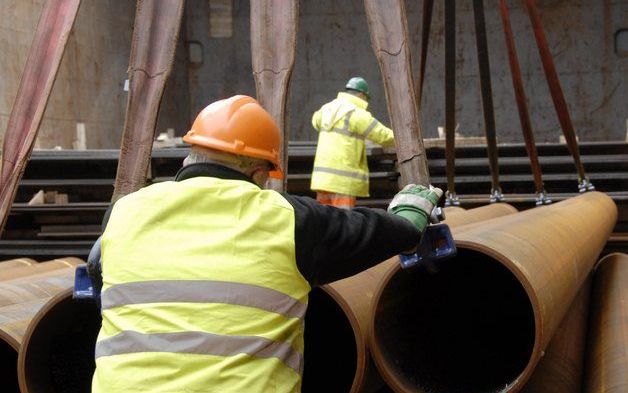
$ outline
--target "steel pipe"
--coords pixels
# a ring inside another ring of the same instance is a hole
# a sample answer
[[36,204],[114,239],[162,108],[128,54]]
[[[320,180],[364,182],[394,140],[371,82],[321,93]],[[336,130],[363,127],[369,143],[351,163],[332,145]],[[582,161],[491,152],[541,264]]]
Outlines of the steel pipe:
[[389,272],[375,292],[372,306],[369,342],[377,367],[388,384],[397,392],[424,392],[461,391],[470,392],[519,391],[530,376],[580,287],[592,268],[616,221],[617,209],[611,198],[601,193],[588,193],[559,203],[487,221],[484,225],[474,225],[454,232],[459,255],[440,266],[440,270],[433,275],[421,269],[413,272],[401,271],[397,266]]
[[[306,363],[303,387],[303,392],[335,391],[342,392],[374,392],[383,383],[371,359],[367,343],[371,305],[370,301],[378,284],[388,271],[398,265],[398,258],[394,257],[354,276],[323,286],[318,294],[315,290],[309,300],[308,318],[306,322]],[[470,223],[517,212],[513,207],[505,204],[495,204],[468,210],[446,207],[447,222],[451,227],[460,226]],[[332,365],[329,360],[329,353],[334,353],[335,360]],[[326,309],[321,309],[321,302],[327,304]],[[330,381],[334,381],[334,385],[330,387]],[[330,342],[329,337],[335,338]]]
[[38,262],[33,259],[29,258],[14,258],[16,259],[5,260],[0,262],[0,271],[21,267],[29,266],[37,263]]
[[24,265],[21,267],[17,267],[0,271],[0,282],[4,281],[17,279],[21,277],[25,277],[43,274],[54,270],[63,269],[70,267],[74,267],[80,264],[84,263],[81,259],[73,257],[66,257],[39,263],[35,263],[31,265]]
[[628,254],[615,253],[606,256],[598,264],[595,272],[591,304],[590,328],[588,334],[587,352],[585,370],[584,393],[616,393],[628,391]]
[[[369,306],[368,302],[378,281],[397,259],[393,258],[355,276],[315,289],[310,295],[305,331],[306,365],[302,389],[303,393],[324,391],[353,392],[370,392],[383,384],[371,362],[366,344]],[[23,348],[18,358],[19,381],[22,392],[36,393],[57,391],[62,387],[72,383],[81,388],[88,388],[94,370],[93,351],[100,324],[100,316],[95,306],[72,302],[70,291],[66,291],[49,300],[33,319],[24,335]],[[504,207],[505,204],[494,204],[487,207],[467,210],[459,209],[447,210],[449,226],[511,213],[516,210]],[[63,363],[48,362],[50,358],[63,359]],[[63,345],[72,336],[72,345]],[[63,364],[65,368],[53,369],[55,365]],[[334,353],[334,361],[330,362],[330,353]]]
[[587,328],[589,312],[589,302],[591,291],[591,277],[589,277],[580,289],[569,310],[554,334],[543,356],[536,367],[530,379],[523,389],[523,393],[581,393]]
[[[33,317],[46,303],[52,296],[59,292],[72,287],[76,258],[68,258],[68,264],[63,268],[59,268],[49,271],[40,272],[34,275],[0,282],[0,361],[1,366],[0,376],[2,380],[3,391],[12,392],[18,392],[18,379],[16,371],[19,350],[28,325]],[[45,265],[54,262],[43,262],[34,266]],[[58,262],[62,260],[54,260]]]

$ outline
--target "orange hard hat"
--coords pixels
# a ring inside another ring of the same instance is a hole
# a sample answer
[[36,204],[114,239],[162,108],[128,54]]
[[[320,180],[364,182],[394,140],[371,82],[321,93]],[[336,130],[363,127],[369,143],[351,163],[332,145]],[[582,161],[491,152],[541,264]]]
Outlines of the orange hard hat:
[[253,98],[245,95],[237,95],[232,97],[214,102],[202,110],[196,118],[191,128],[183,138],[186,143],[245,156],[263,159],[273,164],[274,170],[269,173],[271,177],[283,179],[283,172],[280,164],[279,155],[281,143],[281,135],[279,129],[267,111]]

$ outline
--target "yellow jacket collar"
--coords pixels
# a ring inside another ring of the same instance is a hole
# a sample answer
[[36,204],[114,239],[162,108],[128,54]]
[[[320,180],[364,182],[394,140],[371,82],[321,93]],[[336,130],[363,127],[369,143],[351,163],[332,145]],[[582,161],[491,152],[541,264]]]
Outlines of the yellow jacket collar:
[[343,92],[339,92],[337,98],[343,100],[348,101],[352,103],[362,109],[366,109],[368,106],[368,102],[354,95],[347,93]]

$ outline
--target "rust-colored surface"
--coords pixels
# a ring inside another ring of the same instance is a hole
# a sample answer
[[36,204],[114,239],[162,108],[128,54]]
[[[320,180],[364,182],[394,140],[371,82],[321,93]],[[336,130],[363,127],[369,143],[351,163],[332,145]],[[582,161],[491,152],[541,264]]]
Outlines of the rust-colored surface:
[[432,16],[433,12],[433,0],[423,0],[422,24],[421,47],[419,73],[419,78],[417,78],[415,89],[415,93],[418,109],[421,109],[422,96],[426,66],[427,57]]
[[370,336],[371,349],[378,368],[387,383],[398,392],[459,391],[519,391],[530,377],[541,356],[591,269],[611,232],[617,217],[617,209],[611,198],[599,192],[592,192],[556,204],[494,219],[453,232],[459,252],[456,257],[440,265],[436,275],[420,269],[414,272],[401,271],[398,266],[389,272],[374,295]]
[[486,27],[483,0],[473,0],[473,10],[475,30],[477,55],[481,90],[482,105],[485,133],[487,140],[487,150],[492,182],[492,191],[500,191],[498,157],[498,151],[495,124],[494,108],[492,96],[492,89]]
[[513,86],[523,135],[527,152],[529,157],[535,185],[535,191],[539,193],[544,191],[544,187],[541,172],[532,126],[528,109],[521,71],[517,54],[510,20],[509,11],[505,0],[499,0],[499,3],[510,67]]
[[530,379],[523,389],[524,393],[580,393],[582,388],[584,360],[589,310],[589,302],[591,291],[591,277],[589,277],[582,286],[564,318],[554,334],[539,363],[536,367]]
[[4,227],[19,183],[33,148],[35,140],[65,48],[66,44],[80,4],[80,0],[45,1],[28,55],[14,104],[9,119],[2,150],[2,160],[0,176],[0,236]]
[[158,112],[166,82],[172,69],[185,0],[154,0],[148,1],[138,0],[132,40],[132,44],[128,71],[129,87],[125,121],[114,191],[112,199],[114,201],[145,186],[148,166],[150,159]]
[[[383,384],[371,359],[367,344],[368,333],[370,326],[371,314],[371,300],[377,287],[386,273],[398,265],[398,258],[394,257],[356,275],[321,287],[344,311],[351,326],[355,340],[355,362],[356,368],[350,392],[371,392]],[[514,208],[505,204],[494,204],[478,208],[467,210],[459,208],[446,208],[447,222],[451,227],[459,226],[517,212]],[[328,374],[326,370],[330,365],[326,359],[326,366],[319,371],[319,379]],[[333,349],[328,346],[324,346],[330,351]],[[309,358],[306,351],[306,362]],[[328,391],[337,391],[333,388]],[[310,360],[310,366],[314,366]]]
[[580,157],[578,144],[570,114],[558,76],[541,21],[536,6],[536,0],[525,0],[524,4],[527,10],[533,30],[546,78],[555,108],[568,148],[574,159],[574,162],[579,175],[580,180],[585,179],[586,175]]
[[455,90],[456,79],[456,0],[444,0],[445,38],[445,129],[446,139],[445,143],[446,157],[447,192],[455,198],[455,139],[456,117],[456,88]]
[[401,183],[405,185],[411,183],[427,185],[430,181],[426,158],[413,86],[411,70],[407,21],[404,2],[400,0],[365,0],[364,2],[372,46],[377,58],[384,84],[388,108],[394,133]]
[[[450,226],[453,230],[458,231],[460,227],[476,224],[495,218],[517,213],[517,209],[513,206],[506,203],[494,203],[494,204],[482,206],[474,209],[467,210],[468,214],[461,212],[455,212],[447,213],[446,218],[444,222]],[[450,209],[452,207],[448,207],[446,210]]]
[[0,282],[25,277],[43,274],[55,270],[70,267],[74,267],[84,262],[81,259],[73,257],[66,257],[26,266],[13,268],[15,269],[0,270]]
[[30,258],[15,258],[17,259],[6,260],[0,262],[0,272],[4,272],[15,269],[18,269],[30,266],[38,262]]
[[[51,298],[37,310],[23,336],[22,346],[18,358],[18,379],[21,393],[62,392],[70,391],[87,392],[91,391],[91,380],[95,367],[94,352],[96,337],[100,327],[100,313],[95,304],[72,301],[72,289],[68,288]],[[54,363],[49,359],[55,359]]]
[[[16,369],[18,353],[27,329],[32,319],[43,306],[56,294],[66,290],[70,291],[73,285],[76,262],[81,261],[76,258],[67,258],[68,262],[64,267],[46,271],[40,271],[36,274],[12,279],[0,282],[0,363],[4,365],[0,371],[2,381],[2,391],[11,392],[18,392],[18,379]],[[64,259],[58,259],[50,262],[43,262],[33,266],[45,266],[49,264],[56,264]]]
[[[283,135],[283,145],[280,154],[282,167],[287,174],[288,155],[287,146],[290,135],[288,131],[286,115],[286,105],[292,72],[295,63],[299,3],[295,0],[259,0],[251,2],[251,46],[253,73],[256,85],[257,97],[262,106],[269,112],[279,127]],[[272,181],[272,188],[278,191],[285,191],[287,177],[280,181]]]
[[604,257],[597,266],[595,272],[591,305],[590,327],[587,340],[587,352],[583,393],[618,393],[628,391],[628,254],[616,253]]

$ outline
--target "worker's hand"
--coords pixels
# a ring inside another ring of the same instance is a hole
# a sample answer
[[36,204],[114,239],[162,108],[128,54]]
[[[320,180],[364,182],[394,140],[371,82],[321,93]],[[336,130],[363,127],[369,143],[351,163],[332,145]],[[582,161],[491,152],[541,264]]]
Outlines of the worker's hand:
[[432,186],[426,187],[421,185],[409,184],[402,189],[399,193],[395,195],[388,208],[388,212],[403,217],[413,223],[422,234],[429,222],[430,214],[444,193],[441,189]]

